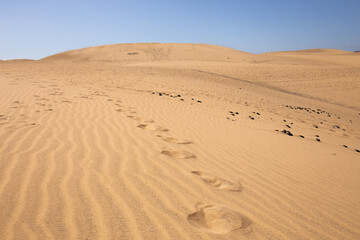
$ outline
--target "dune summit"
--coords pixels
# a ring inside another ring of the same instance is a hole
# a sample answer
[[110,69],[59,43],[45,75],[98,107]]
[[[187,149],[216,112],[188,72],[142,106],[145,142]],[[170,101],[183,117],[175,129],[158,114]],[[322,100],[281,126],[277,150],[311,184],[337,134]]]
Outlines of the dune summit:
[[232,49],[213,45],[201,44],[190,44],[168,43],[135,43],[131,44],[118,44],[99,46],[80,49],[65,52],[57,54],[44,58],[45,61],[64,61],[87,62],[137,62],[159,61],[178,60],[198,60],[217,61],[233,59],[234,60],[239,60],[250,54]]
[[138,43],[109,45],[74,50],[57,54],[35,61],[0,61],[0,239],[260,239],[358,239],[360,234],[359,210],[360,194],[360,54],[345,51],[324,49],[253,54],[223,47],[201,44],[159,43]]

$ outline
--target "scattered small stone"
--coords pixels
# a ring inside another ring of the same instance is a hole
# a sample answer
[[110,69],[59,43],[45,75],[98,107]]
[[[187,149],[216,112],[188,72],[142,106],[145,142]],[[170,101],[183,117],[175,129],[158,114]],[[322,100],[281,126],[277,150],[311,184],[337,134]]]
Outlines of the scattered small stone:
[[252,120],[253,120],[255,119],[251,116],[248,117]]
[[286,125],[286,127],[291,128],[289,125]]
[[293,134],[291,132],[284,129],[284,130],[281,131],[289,136],[293,136]]
[[314,135],[317,137],[319,137],[319,135]]
[[159,93],[159,96],[162,96],[162,93]]
[[304,138],[304,136],[302,135],[298,135],[302,138]]
[[321,140],[318,138],[316,138],[316,141],[320,142]]
[[184,99],[179,99],[182,101],[184,101]]
[[348,146],[347,145],[343,145],[343,147],[348,148]]
[[196,102],[201,103],[203,102],[199,100]]
[[237,111],[236,114],[239,114]]
[[360,153],[360,150],[356,149],[355,150],[355,151]]

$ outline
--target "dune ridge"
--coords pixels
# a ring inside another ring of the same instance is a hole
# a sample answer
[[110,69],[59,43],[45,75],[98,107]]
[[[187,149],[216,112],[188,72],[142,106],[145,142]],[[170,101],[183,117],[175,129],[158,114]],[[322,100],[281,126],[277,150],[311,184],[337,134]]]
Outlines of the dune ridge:
[[224,60],[222,61],[231,60],[238,60],[252,54],[224,47],[212,45],[204,44],[176,43],[134,43],[130,44],[120,44],[106,45],[86,48],[68,51],[43,58],[41,61],[63,61],[86,62],[136,62],[180,60],[211,60],[215,61]]

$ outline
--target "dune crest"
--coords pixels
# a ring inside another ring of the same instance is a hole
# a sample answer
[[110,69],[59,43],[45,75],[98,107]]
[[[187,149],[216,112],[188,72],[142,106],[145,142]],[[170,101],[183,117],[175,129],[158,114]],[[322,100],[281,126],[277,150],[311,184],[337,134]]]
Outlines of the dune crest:
[[202,44],[178,43],[134,43],[132,44],[118,44],[99,46],[80,49],[65,52],[53,55],[42,59],[41,61],[64,61],[87,62],[137,62],[187,60],[205,60],[209,61],[216,60],[240,60],[247,56],[252,54],[235,50],[229,48],[212,45]]

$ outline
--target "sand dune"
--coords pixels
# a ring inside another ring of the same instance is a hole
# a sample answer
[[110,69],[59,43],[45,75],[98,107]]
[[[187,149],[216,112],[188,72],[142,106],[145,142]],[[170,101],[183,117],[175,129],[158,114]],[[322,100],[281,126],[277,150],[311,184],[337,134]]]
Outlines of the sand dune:
[[40,61],[61,61],[84,62],[136,62],[157,61],[180,60],[197,60],[220,61],[229,61],[243,59],[247,56],[252,55],[252,54],[214,45],[200,44],[157,43],[144,43],[140,44],[120,44],[108,45],[86,48],[64,52],[47,57]]
[[75,50],[51,56],[38,61],[0,61],[0,239],[242,239],[358,239],[360,234],[360,176],[360,99],[359,95],[360,55],[336,50],[312,50],[261,54],[256,55],[216,46],[193,44],[121,44]]
[[288,51],[272,52],[266,53],[269,54],[282,54],[286,53],[301,54],[352,54],[353,52],[341,50],[335,49],[304,49],[306,50]]

